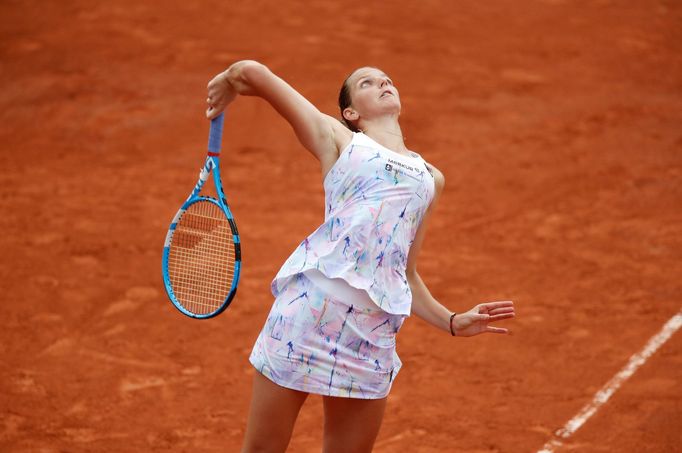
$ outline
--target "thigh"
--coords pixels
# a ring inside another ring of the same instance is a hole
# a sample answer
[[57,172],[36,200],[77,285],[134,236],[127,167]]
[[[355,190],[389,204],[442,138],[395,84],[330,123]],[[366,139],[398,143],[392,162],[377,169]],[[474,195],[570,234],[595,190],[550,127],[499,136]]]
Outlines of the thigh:
[[253,390],[246,431],[242,452],[284,452],[290,440],[297,416],[308,394],[304,392],[289,389],[276,384],[258,372],[254,375]]
[[386,405],[387,398],[377,399],[363,399],[336,397],[324,397],[324,440],[323,453],[349,452],[366,453],[371,452],[376,438],[380,429]]

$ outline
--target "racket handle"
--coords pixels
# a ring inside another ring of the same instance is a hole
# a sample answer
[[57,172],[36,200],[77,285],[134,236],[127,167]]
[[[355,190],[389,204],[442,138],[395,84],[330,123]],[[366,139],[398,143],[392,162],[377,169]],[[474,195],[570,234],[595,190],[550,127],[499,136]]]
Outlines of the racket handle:
[[221,149],[223,128],[224,118],[224,113],[221,114],[212,120],[211,121],[210,129],[209,133],[208,152],[208,156],[219,156]]

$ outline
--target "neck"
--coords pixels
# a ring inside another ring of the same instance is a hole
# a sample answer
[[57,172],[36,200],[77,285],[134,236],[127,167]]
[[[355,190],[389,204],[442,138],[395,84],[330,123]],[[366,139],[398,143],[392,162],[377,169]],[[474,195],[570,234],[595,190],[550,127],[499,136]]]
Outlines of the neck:
[[361,131],[382,145],[390,149],[400,152],[408,152],[407,147],[405,145],[405,138],[396,117],[378,119],[370,122],[364,122],[360,126]]

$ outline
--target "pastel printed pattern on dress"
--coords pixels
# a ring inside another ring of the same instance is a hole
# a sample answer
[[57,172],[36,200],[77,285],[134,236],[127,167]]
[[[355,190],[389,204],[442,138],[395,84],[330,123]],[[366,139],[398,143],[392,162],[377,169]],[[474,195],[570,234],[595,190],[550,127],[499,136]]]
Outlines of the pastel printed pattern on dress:
[[275,301],[266,322],[251,353],[250,361],[260,373],[282,386],[311,393],[333,396],[369,399],[382,398],[387,395],[402,364],[395,350],[395,338],[405,317],[384,312],[369,301],[358,305],[332,297],[309,280],[305,274],[295,274],[287,283]]
[[425,212],[434,196],[434,180],[424,160],[416,153],[406,156],[387,149],[361,133],[355,133],[351,142],[344,150],[324,180],[325,198],[325,222],[302,242],[286,261],[272,282],[272,292],[276,297],[292,275],[316,268],[329,278],[342,278],[355,288],[366,290],[373,301],[387,313],[409,315],[411,306],[411,293],[406,276],[406,265],[410,247]]

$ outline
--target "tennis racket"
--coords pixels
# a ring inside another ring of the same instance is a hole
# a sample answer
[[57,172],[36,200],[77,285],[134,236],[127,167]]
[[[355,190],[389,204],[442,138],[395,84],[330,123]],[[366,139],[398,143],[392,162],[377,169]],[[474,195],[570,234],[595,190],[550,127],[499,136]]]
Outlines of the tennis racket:
[[[227,308],[235,296],[240,273],[241,261],[240,241],[236,225],[227,203],[221,183],[219,163],[224,115],[220,115],[211,121],[207,158],[194,188],[171,222],[165,241],[162,262],[164,283],[167,294],[174,306],[182,313],[193,318],[204,319],[216,316]],[[212,172],[217,197],[204,196],[198,195]]]

